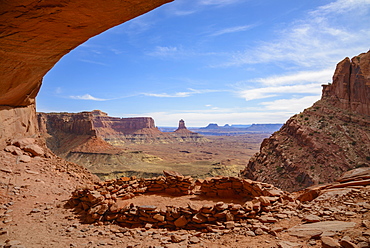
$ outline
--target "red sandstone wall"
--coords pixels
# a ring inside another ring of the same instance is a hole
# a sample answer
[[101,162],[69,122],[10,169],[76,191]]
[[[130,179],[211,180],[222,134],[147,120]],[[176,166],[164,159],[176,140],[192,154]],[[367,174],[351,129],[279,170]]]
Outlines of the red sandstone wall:
[[51,132],[49,133],[57,132],[61,132],[79,135],[95,135],[95,130],[92,121],[92,116],[90,112],[83,112],[81,113],[72,114],[68,113],[38,113],[37,115],[41,133],[42,132]]
[[325,85],[323,88],[322,98],[334,102],[332,103],[342,109],[354,111],[360,114],[370,115],[370,50],[369,52],[361,54],[351,59],[346,58],[337,65],[333,78],[333,83],[330,85]]
[[44,133],[62,132],[79,135],[96,135],[96,131],[99,135],[112,134],[119,135],[126,134],[130,134],[143,129],[153,129],[157,130],[154,123],[154,120],[150,117],[124,118],[110,117],[101,111],[98,115],[97,112],[82,112],[80,113],[38,113],[38,120],[40,128],[40,131]]

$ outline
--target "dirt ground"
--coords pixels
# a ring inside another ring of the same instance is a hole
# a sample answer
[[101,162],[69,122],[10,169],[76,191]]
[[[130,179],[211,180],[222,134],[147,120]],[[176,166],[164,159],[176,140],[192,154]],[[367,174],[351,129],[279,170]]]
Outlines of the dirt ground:
[[[263,232],[256,234],[250,231],[247,226],[237,224],[233,229],[210,233],[204,233],[193,230],[172,230],[139,228],[133,229],[122,228],[116,225],[105,225],[99,226],[80,223],[78,218],[71,210],[64,207],[73,190],[87,185],[96,178],[89,173],[85,169],[57,158],[34,158],[28,163],[17,162],[17,156],[0,151],[0,247],[33,247],[37,248],[42,247],[127,247],[223,247],[321,247],[321,241],[316,239],[304,239],[291,236],[285,231],[278,232],[274,234]],[[274,228],[285,230],[298,224],[303,223],[299,213],[286,208],[286,217],[273,224],[263,224],[270,229]],[[192,199],[184,198],[175,198],[169,199],[162,196],[144,196],[133,200],[144,204],[174,204],[185,205]],[[350,215],[345,219],[357,223],[355,229],[341,234],[354,238],[356,234],[350,233],[360,229],[364,233],[361,223],[365,218],[369,218],[368,211],[361,214]],[[309,209],[320,209],[319,204]],[[286,244],[293,244],[293,246],[282,246]],[[356,202],[354,196],[351,201]],[[255,225],[251,221],[248,225]],[[369,187],[363,189],[369,191]]]

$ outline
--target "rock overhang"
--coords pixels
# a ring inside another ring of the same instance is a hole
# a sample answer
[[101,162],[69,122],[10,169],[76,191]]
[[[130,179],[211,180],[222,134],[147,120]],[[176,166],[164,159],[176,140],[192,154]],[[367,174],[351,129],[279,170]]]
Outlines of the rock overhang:
[[0,63],[2,67],[0,74],[0,105],[16,107],[28,106],[33,103],[41,85],[43,76],[66,54],[90,38],[110,28],[125,22],[173,0],[150,0],[110,1],[109,4],[103,0],[88,1],[84,0],[64,0],[60,1],[50,0],[39,1],[27,0],[15,0],[13,1],[1,1],[0,6]]

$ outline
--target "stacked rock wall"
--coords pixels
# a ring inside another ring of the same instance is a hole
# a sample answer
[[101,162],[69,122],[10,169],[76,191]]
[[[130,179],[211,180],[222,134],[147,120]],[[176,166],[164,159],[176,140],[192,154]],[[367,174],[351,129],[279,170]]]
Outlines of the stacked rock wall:
[[[165,176],[149,179],[124,178],[102,182],[95,185],[93,189],[79,189],[74,192],[69,204],[80,215],[82,220],[88,223],[115,223],[121,226],[134,227],[146,226],[174,229],[178,228],[206,230],[221,229],[236,222],[242,222],[252,218],[258,219],[264,223],[272,223],[278,221],[274,218],[267,216],[268,212],[274,211],[275,206],[288,202],[295,203],[290,195],[279,190],[271,185],[238,178],[220,177],[195,182],[191,177],[185,177],[175,172],[165,172]],[[170,195],[188,195],[207,196],[207,198],[221,200],[214,204],[207,204],[200,206],[190,203],[185,206],[171,206],[170,201],[165,209],[149,205],[136,206],[128,200],[138,195],[152,193],[164,193]],[[234,197],[242,202],[241,204],[222,202],[222,196],[225,189],[234,191]],[[208,187],[212,185],[223,186],[210,191]],[[211,198],[211,192],[218,198]],[[237,192],[243,192],[238,197]]]

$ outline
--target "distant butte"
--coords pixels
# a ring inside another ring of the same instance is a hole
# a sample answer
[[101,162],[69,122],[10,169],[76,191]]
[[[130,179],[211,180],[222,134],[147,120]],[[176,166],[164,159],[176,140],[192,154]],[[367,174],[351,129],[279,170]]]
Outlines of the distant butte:
[[195,133],[187,129],[185,125],[185,122],[182,118],[179,122],[179,126],[177,130],[174,131],[175,133],[180,134],[195,134]]

